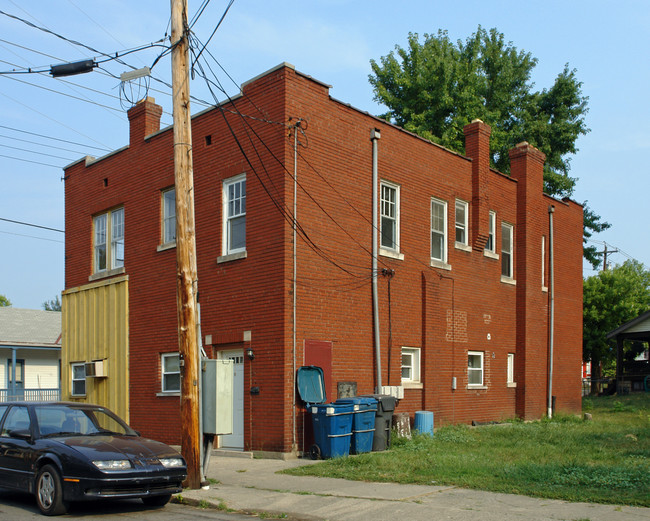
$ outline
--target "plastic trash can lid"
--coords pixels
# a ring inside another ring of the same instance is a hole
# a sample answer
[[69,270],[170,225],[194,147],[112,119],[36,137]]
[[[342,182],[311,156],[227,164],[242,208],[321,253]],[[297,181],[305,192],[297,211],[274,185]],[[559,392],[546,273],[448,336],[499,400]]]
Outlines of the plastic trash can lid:
[[297,387],[298,393],[302,401],[308,405],[313,404],[321,404],[326,402],[326,394],[324,384],[324,374],[322,368],[315,366],[302,366],[297,371]]

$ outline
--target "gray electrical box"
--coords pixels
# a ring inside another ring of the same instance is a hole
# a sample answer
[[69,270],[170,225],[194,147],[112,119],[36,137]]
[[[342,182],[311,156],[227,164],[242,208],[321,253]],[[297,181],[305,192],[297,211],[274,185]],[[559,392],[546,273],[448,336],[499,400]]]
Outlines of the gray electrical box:
[[203,434],[233,434],[233,405],[234,383],[234,361],[228,360],[205,359],[201,361],[202,385],[202,412]]

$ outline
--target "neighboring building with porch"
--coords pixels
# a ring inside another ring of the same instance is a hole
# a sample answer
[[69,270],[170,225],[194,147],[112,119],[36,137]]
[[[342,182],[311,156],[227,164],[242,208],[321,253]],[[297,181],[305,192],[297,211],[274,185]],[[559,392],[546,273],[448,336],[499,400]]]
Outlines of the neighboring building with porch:
[[58,400],[60,396],[61,325],[61,312],[0,307],[0,401],[11,400]]
[[[618,393],[628,393],[632,391],[641,391],[650,392],[650,358],[649,354],[650,340],[650,309],[608,334],[607,339],[616,341],[616,389]],[[645,349],[632,359],[625,356],[624,342],[639,342],[645,344]]]
[[[306,447],[304,424],[311,420],[294,393],[296,369],[305,364],[323,367],[328,401],[352,390],[359,394],[387,391],[401,397],[396,412],[434,411],[437,424],[545,416],[549,397],[550,345],[554,345],[551,395],[558,410],[577,412],[581,407],[583,207],[570,200],[556,200],[543,193],[544,154],[524,142],[511,151],[511,177],[490,169],[489,157],[490,127],[478,120],[466,126],[465,156],[444,148],[332,98],[328,86],[284,64],[244,84],[240,96],[192,117],[198,284],[202,346],[209,357],[235,360],[235,432],[218,440],[222,447],[288,453]],[[99,402],[116,410],[145,435],[171,443],[179,443],[179,385],[182,369],[178,356],[173,145],[171,128],[160,129],[161,108],[149,97],[129,110],[130,144],[103,157],[82,159],[65,168],[66,288],[63,294],[64,337],[62,390],[64,398]],[[552,295],[555,308],[553,329],[548,317]],[[376,307],[373,303],[373,278],[376,282]],[[379,245],[373,255],[373,235]]]

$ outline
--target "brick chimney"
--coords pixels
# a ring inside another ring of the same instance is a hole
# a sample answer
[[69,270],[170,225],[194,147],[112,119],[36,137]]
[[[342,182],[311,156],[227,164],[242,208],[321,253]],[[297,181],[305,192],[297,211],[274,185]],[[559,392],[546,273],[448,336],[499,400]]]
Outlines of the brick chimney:
[[146,97],[130,109],[127,114],[130,124],[130,146],[132,147],[143,142],[145,137],[160,130],[160,121],[162,113],[162,107],[156,104],[154,98],[150,97]]
[[472,159],[472,209],[471,213],[472,247],[479,251],[484,250],[489,236],[489,213],[488,180],[490,165],[490,141],[491,127],[478,119],[476,119],[464,127],[465,141],[465,155]]

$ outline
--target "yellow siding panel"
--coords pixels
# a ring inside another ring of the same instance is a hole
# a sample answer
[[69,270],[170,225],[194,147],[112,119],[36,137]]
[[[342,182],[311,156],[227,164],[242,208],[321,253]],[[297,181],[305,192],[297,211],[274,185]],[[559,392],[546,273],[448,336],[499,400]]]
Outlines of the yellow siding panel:
[[[62,399],[99,404],[112,410],[129,422],[129,336],[128,276],[124,276],[103,280],[79,287],[69,289],[63,292],[62,309],[62,360],[61,377]],[[86,397],[71,397],[71,363],[80,362],[90,362],[94,360],[104,360],[104,365],[107,369],[107,377],[101,378],[86,377]]]

